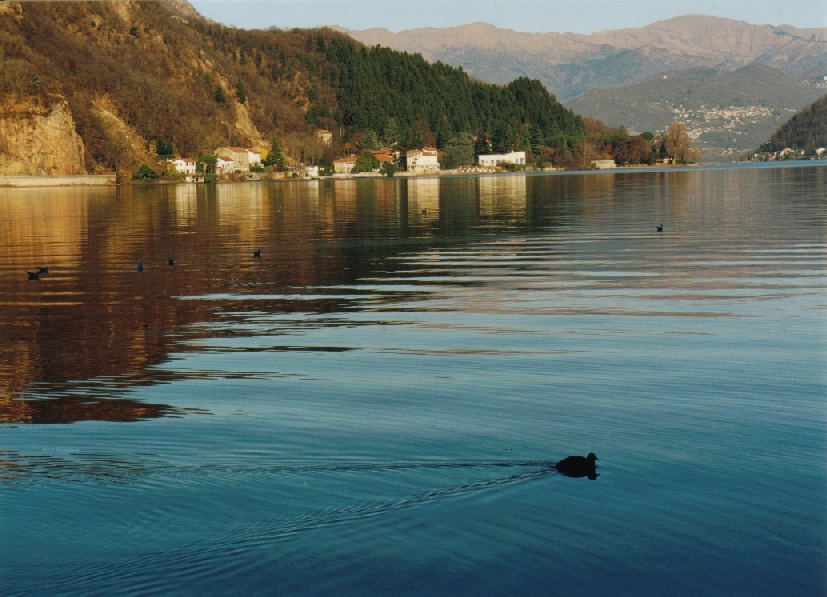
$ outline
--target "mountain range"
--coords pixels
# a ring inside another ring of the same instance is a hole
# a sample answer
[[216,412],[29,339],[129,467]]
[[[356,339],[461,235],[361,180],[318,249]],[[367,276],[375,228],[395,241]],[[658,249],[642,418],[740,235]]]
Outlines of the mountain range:
[[790,26],[756,25],[724,18],[699,15],[687,15],[653,23],[644,27],[603,31],[588,35],[568,33],[524,33],[480,23],[448,28],[419,28],[394,33],[385,29],[347,30],[348,35],[369,46],[380,45],[399,50],[421,53],[426,59],[462,67],[472,76],[489,82],[504,83],[520,76],[538,78],[562,101],[566,102],[596,87],[626,85],[660,73],[699,68],[733,71],[746,65],[761,64],[775,68],[800,80],[810,79],[827,74],[827,28],[801,29]]
[[657,22],[641,28],[602,31],[589,35],[565,33],[523,33],[479,23],[445,29],[423,28],[393,33],[382,28],[346,32],[369,46],[376,44],[410,52],[421,52],[427,59],[461,67],[472,76],[491,82],[505,82],[517,76],[536,77],[577,113],[638,132],[664,130],[673,120],[683,121],[706,160],[726,160],[762,144],[785,120],[827,92],[827,28],[800,29],[789,26],[756,25],[718,17],[690,15]]

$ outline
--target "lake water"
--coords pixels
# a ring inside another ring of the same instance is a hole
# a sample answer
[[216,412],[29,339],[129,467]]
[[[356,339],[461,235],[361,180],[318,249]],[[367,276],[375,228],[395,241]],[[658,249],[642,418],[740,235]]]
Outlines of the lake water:
[[[71,594],[282,595],[822,595],[827,587],[827,166],[798,165],[559,175],[529,175],[132,188],[0,189],[0,595]],[[551,465],[565,456],[590,452],[599,456],[596,480],[558,475]],[[38,281],[26,278],[38,265],[50,268]]]

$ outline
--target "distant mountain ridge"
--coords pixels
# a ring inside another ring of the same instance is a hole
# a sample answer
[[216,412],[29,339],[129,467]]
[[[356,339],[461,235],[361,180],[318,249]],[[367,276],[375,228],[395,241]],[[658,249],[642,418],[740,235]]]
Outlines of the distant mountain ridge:
[[462,67],[470,76],[499,84],[520,75],[539,79],[569,108],[582,115],[640,132],[664,130],[674,119],[685,123],[706,160],[726,160],[761,144],[788,118],[823,94],[827,88],[827,28],[802,29],[789,26],[754,25],[741,21],[701,15],[686,15],[632,29],[606,30],[589,35],[565,33],[523,33],[479,23],[444,29],[424,28],[393,33],[383,29],[345,32],[367,45],[380,45],[421,54],[427,59]]
[[728,72],[754,63],[770,66],[799,79],[811,78],[827,74],[827,28],[800,29],[790,26],[755,25],[740,21],[701,15],[687,15],[653,23],[640,28],[601,31],[590,35],[566,33],[524,33],[480,23],[448,28],[420,28],[394,33],[382,28],[345,32],[367,45],[380,45],[404,51],[421,53],[426,59],[464,68],[470,75],[490,82],[503,83],[520,76],[538,78],[564,102],[594,88],[627,84],[661,73],[693,68],[711,68]]

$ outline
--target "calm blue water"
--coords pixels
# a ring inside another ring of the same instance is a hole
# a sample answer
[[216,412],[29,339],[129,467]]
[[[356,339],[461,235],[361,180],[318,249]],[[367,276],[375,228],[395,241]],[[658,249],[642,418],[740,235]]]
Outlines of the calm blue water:
[[[827,166],[793,166],[590,174],[113,189],[0,190],[0,595],[230,594],[389,595],[818,595],[827,593],[827,240]],[[561,457],[589,452],[600,457],[597,480],[560,476],[550,466]],[[27,281],[25,271],[48,265],[40,280]]]

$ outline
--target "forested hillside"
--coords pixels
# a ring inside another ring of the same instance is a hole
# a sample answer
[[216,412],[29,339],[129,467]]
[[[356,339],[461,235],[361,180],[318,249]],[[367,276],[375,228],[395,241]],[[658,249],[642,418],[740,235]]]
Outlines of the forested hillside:
[[775,132],[767,143],[757,151],[770,153],[780,151],[786,148],[790,148],[802,151],[806,154],[814,154],[816,149],[827,147],[827,94],[795,115]]
[[[175,154],[195,156],[221,145],[251,145],[277,138],[289,154],[312,162],[356,146],[379,142],[414,146],[430,142],[444,145],[458,134],[491,140],[494,150],[552,147],[552,153],[562,152],[585,133],[582,120],[561,105],[539,82],[521,78],[503,87],[475,81],[459,68],[428,63],[420,56],[377,47],[370,49],[334,30],[250,31],[230,28],[201,19],[186,2],[3,2],[0,8],[0,113],[4,119],[65,102],[84,145],[86,169],[93,172],[133,166],[152,155],[157,147],[172,148]],[[335,131],[333,148],[322,149],[312,133],[319,127]]]

